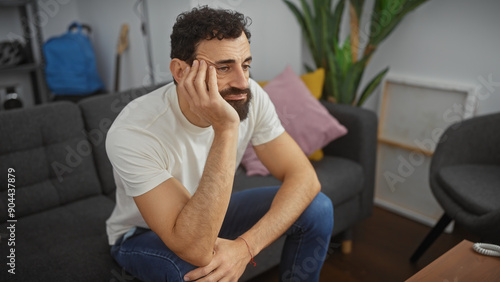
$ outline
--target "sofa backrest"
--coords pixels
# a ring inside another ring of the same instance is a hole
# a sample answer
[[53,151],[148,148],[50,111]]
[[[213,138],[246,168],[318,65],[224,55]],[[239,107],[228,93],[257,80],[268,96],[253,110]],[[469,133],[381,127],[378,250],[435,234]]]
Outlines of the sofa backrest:
[[[101,194],[101,188],[94,165],[91,146],[85,135],[85,131],[81,113],[77,105],[67,102],[58,102],[30,108],[14,110],[0,112],[0,184],[0,222],[5,222],[8,218],[8,208],[12,206],[16,218],[39,212],[94,195]],[[15,190],[8,190],[8,182],[15,186]]]
[[104,194],[109,196],[113,196],[116,187],[113,175],[112,166],[107,156],[105,148],[105,142],[107,133],[114,120],[124,107],[131,101],[155,89],[157,87],[151,88],[143,87],[113,94],[108,94],[92,97],[81,101],[79,105],[82,111],[85,127],[91,144],[93,148],[93,154],[96,164],[97,171],[102,187]]

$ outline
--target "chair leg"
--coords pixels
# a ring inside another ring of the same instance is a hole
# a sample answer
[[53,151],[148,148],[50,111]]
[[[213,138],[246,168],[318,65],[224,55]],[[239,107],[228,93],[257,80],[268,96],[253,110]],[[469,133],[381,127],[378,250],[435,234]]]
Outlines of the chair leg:
[[410,259],[410,262],[415,263],[423,254],[430,246],[442,233],[446,227],[452,220],[445,212],[438,222],[428,234],[413,254]]
[[350,239],[348,240],[343,240],[341,244],[341,250],[344,255],[351,254],[352,252],[352,240]]

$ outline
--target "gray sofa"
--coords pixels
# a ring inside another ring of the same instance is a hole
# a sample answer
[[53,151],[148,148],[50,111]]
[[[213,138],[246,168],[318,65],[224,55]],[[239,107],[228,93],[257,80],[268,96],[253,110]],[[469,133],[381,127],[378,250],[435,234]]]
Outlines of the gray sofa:
[[[0,281],[130,281],[134,279],[119,267],[110,256],[105,229],[105,221],[113,209],[115,188],[111,166],[105,153],[104,142],[107,131],[113,120],[128,102],[153,89],[137,89],[114,94],[107,94],[85,99],[77,104],[68,102],[56,102],[30,108],[0,112],[0,204],[1,264]],[[322,191],[332,199],[335,209],[335,220],[334,235],[342,239],[348,239],[350,229],[357,223],[371,214],[373,201],[377,119],[374,113],[355,107],[325,103],[328,109],[350,131],[347,135],[329,144],[324,150],[326,158],[314,164],[322,184]],[[248,267],[242,280],[247,280],[277,265],[283,238],[256,257],[257,267]],[[239,168],[236,174],[234,191],[260,186],[280,184],[274,177],[247,177],[243,169]],[[15,190],[8,190],[8,182],[15,186]]]

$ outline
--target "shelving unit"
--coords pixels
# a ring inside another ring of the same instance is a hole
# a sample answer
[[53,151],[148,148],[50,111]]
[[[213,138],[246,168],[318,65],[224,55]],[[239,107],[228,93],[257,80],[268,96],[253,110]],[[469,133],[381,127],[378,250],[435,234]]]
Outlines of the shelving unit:
[[[35,0],[0,0],[0,9],[7,9],[12,10],[12,13],[18,13],[18,17],[22,28],[22,37],[25,45],[27,56],[27,61],[20,65],[8,67],[0,68],[0,77],[27,76],[29,79],[20,79],[20,81],[28,82],[29,86],[22,83],[13,83],[19,85],[23,90],[21,97],[25,106],[35,105],[47,102],[47,88],[43,76],[43,58],[41,50],[43,40],[41,32],[40,25],[34,20],[36,15],[39,15],[38,6]],[[0,24],[7,26],[9,23],[4,20],[0,19]],[[5,82],[1,82],[0,85],[3,87],[10,85],[5,85]]]

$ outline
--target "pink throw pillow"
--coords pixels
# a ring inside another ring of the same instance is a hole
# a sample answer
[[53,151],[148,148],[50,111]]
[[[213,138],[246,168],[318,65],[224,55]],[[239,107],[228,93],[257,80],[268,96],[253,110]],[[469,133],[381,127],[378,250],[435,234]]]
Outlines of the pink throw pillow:
[[[288,133],[297,143],[306,155],[308,156],[317,150],[322,148],[335,139],[347,134],[347,129],[337,121],[319,101],[314,97],[300,78],[293,71],[289,65],[285,70],[270,82],[263,88],[268,94],[276,109],[278,115],[284,128]],[[245,168],[248,176],[255,175],[266,175],[270,173],[265,166],[259,160],[250,143],[242,159],[242,164]]]

